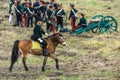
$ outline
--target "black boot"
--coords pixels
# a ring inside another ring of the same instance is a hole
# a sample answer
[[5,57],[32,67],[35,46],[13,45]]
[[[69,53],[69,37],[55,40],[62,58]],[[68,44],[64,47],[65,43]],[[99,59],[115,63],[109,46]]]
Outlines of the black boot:
[[43,56],[48,56],[48,51],[45,49],[43,49]]

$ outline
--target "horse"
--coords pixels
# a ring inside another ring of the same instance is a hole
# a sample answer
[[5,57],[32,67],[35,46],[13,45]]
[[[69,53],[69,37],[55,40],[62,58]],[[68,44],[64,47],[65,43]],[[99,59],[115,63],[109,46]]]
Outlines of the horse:
[[[27,39],[23,40],[17,40],[15,41],[12,49],[11,58],[11,64],[9,70],[9,71],[13,71],[12,70],[14,64],[21,55],[23,55],[22,63],[23,63],[25,71],[28,71],[28,68],[26,64],[26,60],[29,53],[34,55],[38,55],[39,56],[43,54],[43,51],[40,49],[32,49],[32,40],[28,40]],[[60,33],[56,33],[52,35],[45,38],[47,41],[49,45],[47,48],[46,48],[49,54],[48,56],[44,56],[44,59],[43,64],[41,70],[44,71],[45,71],[45,67],[47,60],[48,57],[53,58],[51,59],[55,60],[56,64],[56,69],[59,70],[59,67],[58,60],[55,54],[54,55],[57,46],[60,44],[64,46],[66,45],[66,43],[62,34]]]

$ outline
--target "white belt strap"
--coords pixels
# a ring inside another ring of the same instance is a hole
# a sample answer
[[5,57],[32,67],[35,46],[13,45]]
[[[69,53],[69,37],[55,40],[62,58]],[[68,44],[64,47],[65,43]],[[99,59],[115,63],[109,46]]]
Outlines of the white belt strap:
[[18,13],[21,13],[17,8],[16,6],[15,8]]
[[74,11],[72,8],[72,11],[76,18],[77,17],[78,17]]
[[62,10],[64,9],[60,9],[57,13],[57,16]]
[[28,7],[27,9],[29,12],[29,13],[33,14],[33,12],[31,12],[31,11]]

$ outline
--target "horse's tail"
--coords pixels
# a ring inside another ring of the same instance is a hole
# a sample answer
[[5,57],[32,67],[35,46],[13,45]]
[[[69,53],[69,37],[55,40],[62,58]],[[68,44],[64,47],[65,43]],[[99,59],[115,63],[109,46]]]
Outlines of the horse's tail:
[[12,50],[11,58],[11,62],[14,63],[16,60],[17,62],[17,60],[19,56],[19,51],[18,53],[19,49],[18,45],[20,41],[18,40],[17,39],[14,43]]

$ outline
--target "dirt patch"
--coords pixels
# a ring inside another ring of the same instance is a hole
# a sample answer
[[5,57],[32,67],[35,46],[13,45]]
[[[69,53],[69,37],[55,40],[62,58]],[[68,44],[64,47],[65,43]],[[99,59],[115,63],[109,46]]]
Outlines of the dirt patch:
[[[65,67],[64,68],[66,73],[63,75],[69,76],[76,75],[80,76],[78,75],[82,74],[80,75],[85,74],[90,76],[94,76],[95,75],[99,77],[101,75],[102,78],[101,79],[107,75],[108,76],[106,73],[110,71],[109,75],[110,73],[113,74],[114,75],[111,75],[112,78],[119,79],[120,75],[119,76],[120,71],[120,67],[118,66],[120,66],[119,61],[119,59],[115,61],[116,60],[114,60],[103,58],[99,55],[84,55],[86,56],[82,56],[77,59],[77,60],[67,64],[66,66],[67,66],[67,67],[66,67]],[[83,77],[87,78],[86,76]],[[96,73],[93,72],[95,71]],[[70,67],[68,68],[67,68],[68,67]]]

